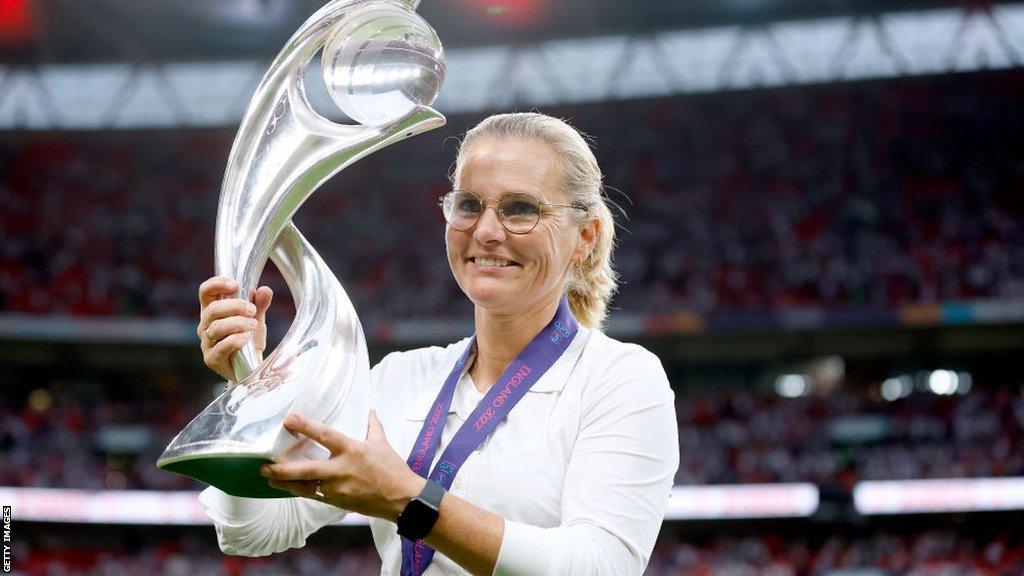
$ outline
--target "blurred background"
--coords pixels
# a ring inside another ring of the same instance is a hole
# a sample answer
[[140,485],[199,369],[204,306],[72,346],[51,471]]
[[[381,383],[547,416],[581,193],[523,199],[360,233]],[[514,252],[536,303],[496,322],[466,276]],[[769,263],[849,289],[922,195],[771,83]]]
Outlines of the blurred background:
[[[612,197],[621,207],[616,262],[624,280],[606,331],[612,336],[645,345],[661,357],[675,389],[681,444],[677,486],[647,575],[1015,575],[1024,573],[1024,372],[1024,3],[912,0],[424,0],[419,10],[437,30],[448,51],[448,79],[436,106],[450,119],[446,128],[405,141],[355,164],[315,194],[297,214],[296,223],[337,273],[361,314],[374,362],[392,350],[453,341],[470,334],[472,313],[448,272],[436,199],[445,192],[458,136],[490,112],[535,109],[565,118],[592,136]],[[234,133],[259,78],[293,30],[322,3],[309,0],[0,0],[0,503],[14,506],[14,571],[30,575],[121,574],[378,574],[379,560],[359,519],[323,529],[304,549],[265,559],[224,558],[194,496],[200,485],[154,468],[155,459],[172,436],[223,387],[203,365],[196,335],[198,283],[212,274],[213,230],[220,183]],[[277,293],[269,323],[279,336],[294,312],[281,279],[271,269],[265,277]]]

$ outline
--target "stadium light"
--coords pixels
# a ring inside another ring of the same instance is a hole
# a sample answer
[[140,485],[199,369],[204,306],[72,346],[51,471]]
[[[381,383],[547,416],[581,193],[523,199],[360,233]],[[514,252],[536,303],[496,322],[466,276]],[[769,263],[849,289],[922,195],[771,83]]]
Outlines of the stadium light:
[[956,393],[959,385],[959,377],[956,372],[949,370],[935,370],[930,373],[928,377],[928,386],[932,393],[939,395],[951,395]]
[[466,8],[484,16],[489,20],[497,24],[520,29],[535,25],[548,10],[550,3],[537,0],[460,0]]
[[775,390],[780,396],[788,398],[795,398],[805,396],[809,394],[812,388],[811,383],[807,376],[796,374],[783,374],[778,377],[775,382]]
[[904,375],[889,378],[882,382],[880,391],[883,399],[891,402],[909,396],[913,390],[913,380],[910,376]]
[[973,379],[971,374],[968,372],[958,372],[958,387],[956,392],[961,395],[969,393],[972,388]]
[[31,0],[8,0],[0,2],[0,46],[5,46],[25,45],[32,41],[34,34],[34,12]]

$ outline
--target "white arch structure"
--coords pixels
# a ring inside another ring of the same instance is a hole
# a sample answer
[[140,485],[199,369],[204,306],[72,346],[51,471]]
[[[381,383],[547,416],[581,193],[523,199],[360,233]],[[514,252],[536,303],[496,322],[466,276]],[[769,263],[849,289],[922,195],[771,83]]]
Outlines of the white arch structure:
[[[492,46],[458,49],[448,52],[448,77],[436,107],[448,114],[741,89],[1024,67],[1024,2],[980,8],[956,8],[684,30],[629,36],[624,35],[546,41],[524,46]],[[0,129],[73,130],[234,126],[240,119],[245,105],[268,64],[260,60],[145,64],[45,65],[32,67],[0,66]],[[323,93],[321,110],[330,110]]]

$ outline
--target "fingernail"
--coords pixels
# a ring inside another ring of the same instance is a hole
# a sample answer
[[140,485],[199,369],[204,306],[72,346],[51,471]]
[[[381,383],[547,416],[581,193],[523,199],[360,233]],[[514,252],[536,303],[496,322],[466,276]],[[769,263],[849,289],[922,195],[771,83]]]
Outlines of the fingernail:
[[260,474],[265,477],[269,476],[271,471],[270,466],[271,465],[265,464],[261,466],[260,470]]
[[284,420],[284,425],[289,427],[294,426],[297,424],[297,420],[295,416],[290,414],[289,413]]
[[258,322],[254,319],[249,319],[247,323],[249,329],[253,329],[257,328],[258,324]]
[[228,281],[227,284],[227,288],[230,289],[236,289],[237,287],[237,283],[234,281]]
[[247,311],[248,310],[250,314],[255,314],[257,310],[256,306],[254,304],[250,303],[249,303],[247,307]]

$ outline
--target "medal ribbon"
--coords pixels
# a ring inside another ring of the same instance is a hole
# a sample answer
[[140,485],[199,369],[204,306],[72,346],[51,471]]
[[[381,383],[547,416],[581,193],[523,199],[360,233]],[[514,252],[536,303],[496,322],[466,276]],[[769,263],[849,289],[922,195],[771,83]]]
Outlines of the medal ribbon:
[[[445,420],[453,399],[456,387],[476,342],[475,334],[449,374],[426,418],[407,462],[410,468],[419,475],[440,485],[448,491],[458,471],[471,454],[507,416],[532,385],[546,373],[563,354],[578,331],[579,325],[570,311],[567,299],[563,298],[553,319],[526,347],[505,370],[454,436],[429,475],[427,469],[433,461],[439,446]],[[422,541],[411,541],[402,537],[402,559],[401,576],[421,576],[431,561],[435,551]]]

